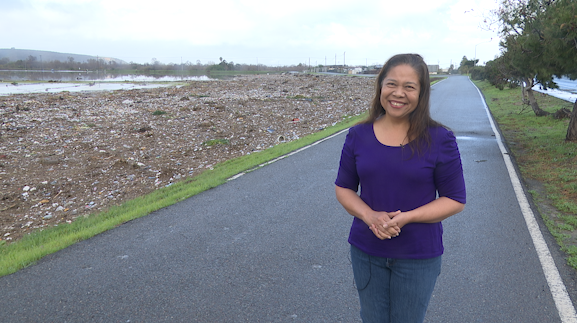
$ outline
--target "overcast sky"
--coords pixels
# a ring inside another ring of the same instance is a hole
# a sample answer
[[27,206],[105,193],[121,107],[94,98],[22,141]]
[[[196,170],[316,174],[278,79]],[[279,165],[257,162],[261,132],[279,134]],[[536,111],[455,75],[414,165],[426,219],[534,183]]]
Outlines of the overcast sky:
[[481,63],[495,58],[499,53],[497,33],[482,29],[484,17],[499,5],[496,0],[367,0],[298,0],[284,1],[260,0],[0,0],[0,48],[32,49],[118,58],[129,62],[146,63],[154,58],[164,63],[199,62],[218,62],[220,57],[230,62],[267,65],[326,64],[344,64],[351,65],[382,64],[391,56],[398,53],[411,52],[421,54],[429,64],[438,64],[446,68],[452,63],[458,67],[463,56],[480,59]]

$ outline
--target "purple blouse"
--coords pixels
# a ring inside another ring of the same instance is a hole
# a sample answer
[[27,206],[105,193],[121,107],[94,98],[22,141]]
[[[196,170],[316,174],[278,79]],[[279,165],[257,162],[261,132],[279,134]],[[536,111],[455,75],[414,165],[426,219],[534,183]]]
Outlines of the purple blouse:
[[[429,128],[431,139],[431,145],[429,149],[424,148],[421,154],[413,153],[409,146],[386,146],[379,142],[374,133],[372,124],[361,124],[350,128],[342,152],[338,174],[335,184],[340,187],[351,189],[356,192],[360,188],[360,197],[372,210],[391,212],[398,210],[409,211],[424,205],[436,199],[437,195],[447,197],[462,203],[466,203],[466,192],[459,150],[453,133],[442,127]],[[442,236],[443,230],[441,223],[409,223],[403,227],[399,236],[391,239],[383,240],[378,239],[363,221],[355,217],[350,231],[349,242],[366,253],[375,256],[390,258],[423,259],[440,256],[443,252]]]

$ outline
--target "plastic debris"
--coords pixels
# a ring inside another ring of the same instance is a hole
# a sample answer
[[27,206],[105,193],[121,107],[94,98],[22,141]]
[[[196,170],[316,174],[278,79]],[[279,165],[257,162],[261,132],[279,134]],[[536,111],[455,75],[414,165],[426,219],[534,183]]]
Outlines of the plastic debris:
[[[0,179],[10,184],[0,186],[0,192],[4,198],[0,202],[0,236],[7,234],[15,240],[31,230],[71,222],[77,217],[95,214],[113,203],[117,204],[206,171],[212,171],[219,162],[260,151],[279,143],[298,139],[354,115],[360,114],[368,108],[374,87],[374,79],[362,77],[311,76],[304,74],[240,76],[229,80],[190,82],[188,86],[105,92],[34,93],[3,96],[0,105],[2,141],[0,148],[1,171]],[[160,116],[153,116],[154,111],[167,112]],[[218,143],[211,146],[203,145],[204,142]]]

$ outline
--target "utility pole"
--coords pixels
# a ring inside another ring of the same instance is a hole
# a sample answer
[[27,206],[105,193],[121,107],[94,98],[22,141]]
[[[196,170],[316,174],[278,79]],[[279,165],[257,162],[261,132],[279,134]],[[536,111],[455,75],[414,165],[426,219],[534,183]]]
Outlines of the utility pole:
[[476,66],[476,49],[479,44],[487,43],[492,41],[492,37],[489,41],[484,41],[479,43],[475,45],[475,53],[474,62],[474,66]]

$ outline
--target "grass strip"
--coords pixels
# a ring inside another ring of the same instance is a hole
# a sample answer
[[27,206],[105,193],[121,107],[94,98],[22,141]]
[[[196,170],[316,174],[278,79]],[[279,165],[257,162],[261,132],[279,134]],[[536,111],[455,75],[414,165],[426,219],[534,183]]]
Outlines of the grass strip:
[[[565,142],[569,119],[556,119],[551,116],[537,117],[529,106],[522,103],[521,88],[498,90],[487,82],[475,82],[484,95],[492,114],[497,122],[510,149],[519,167],[522,176],[550,232],[556,239],[561,248],[567,255],[567,263],[577,270],[577,142]],[[553,113],[562,108],[572,109],[573,104],[569,102],[546,95],[536,94],[539,104],[543,110]]]
[[34,232],[13,243],[0,245],[0,276],[8,275],[33,264],[45,256],[65,248],[75,243],[89,238],[127,222],[176,203],[224,183],[234,175],[259,168],[262,164],[320,140],[355,124],[366,116],[362,115],[344,118],[341,122],[317,132],[297,140],[280,144],[259,152],[241,156],[218,164],[196,176],[154,191],[146,195],[127,201],[120,205],[110,207],[105,211],[85,217],[80,217],[70,224],[62,224],[39,231]]

